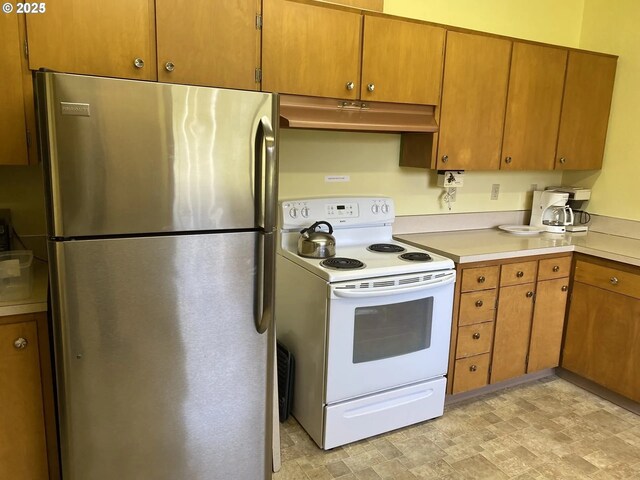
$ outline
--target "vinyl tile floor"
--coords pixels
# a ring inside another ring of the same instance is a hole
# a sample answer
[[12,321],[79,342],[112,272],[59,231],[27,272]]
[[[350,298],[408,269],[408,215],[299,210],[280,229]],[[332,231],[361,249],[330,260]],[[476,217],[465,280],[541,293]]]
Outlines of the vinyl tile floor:
[[292,416],[281,427],[281,468],[272,480],[308,480],[453,479],[640,479],[640,417],[555,376],[545,378],[447,406],[442,417],[327,451],[320,450]]

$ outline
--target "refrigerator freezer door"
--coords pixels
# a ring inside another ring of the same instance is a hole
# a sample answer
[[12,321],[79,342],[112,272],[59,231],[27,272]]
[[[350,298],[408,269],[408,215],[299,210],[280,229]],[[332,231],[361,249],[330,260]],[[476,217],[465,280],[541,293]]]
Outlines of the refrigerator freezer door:
[[47,174],[49,234],[56,237],[75,237],[162,232],[255,228],[261,226],[260,210],[261,176],[274,169],[262,166],[263,158],[273,159],[274,155],[264,155],[256,145],[264,143],[264,125],[273,125],[274,95],[263,93],[39,72],[37,76],[38,114],[40,125],[40,144]]
[[254,290],[257,280],[255,251],[258,247],[258,232],[169,236],[50,243],[50,255],[55,261],[53,272],[54,323],[63,477],[70,480],[157,479],[270,479],[271,461],[271,391],[267,386],[272,377],[267,359],[272,330],[262,335],[257,332],[254,320]]

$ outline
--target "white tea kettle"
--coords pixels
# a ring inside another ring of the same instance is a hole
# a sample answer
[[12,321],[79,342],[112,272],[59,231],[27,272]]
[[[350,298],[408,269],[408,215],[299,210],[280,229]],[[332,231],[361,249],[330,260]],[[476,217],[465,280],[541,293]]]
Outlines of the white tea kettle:
[[[300,231],[300,235],[298,239],[297,250],[300,256],[312,258],[327,258],[335,256],[335,239],[332,234],[334,229],[327,221],[318,221],[311,225],[311,226]],[[328,228],[328,232],[320,231],[318,229],[322,224]]]

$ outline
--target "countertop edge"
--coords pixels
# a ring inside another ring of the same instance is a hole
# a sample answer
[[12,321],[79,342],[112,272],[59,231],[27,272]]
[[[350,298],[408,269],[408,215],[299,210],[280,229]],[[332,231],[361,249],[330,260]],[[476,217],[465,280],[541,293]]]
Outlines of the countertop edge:
[[[609,250],[599,249],[577,243],[576,244],[529,248],[499,251],[490,251],[486,253],[462,254],[456,254],[442,246],[438,246],[431,244],[423,238],[419,242],[406,236],[412,234],[397,234],[393,237],[399,241],[437,253],[451,259],[457,264],[463,264],[506,259],[540,255],[544,255],[575,252],[636,266],[640,266],[640,257],[631,256],[620,253],[613,248]],[[453,236],[462,232],[454,231],[449,232],[425,232],[425,235],[436,233],[440,235],[444,233],[448,233]],[[635,241],[640,245],[640,240],[627,237],[622,237],[628,240]]]

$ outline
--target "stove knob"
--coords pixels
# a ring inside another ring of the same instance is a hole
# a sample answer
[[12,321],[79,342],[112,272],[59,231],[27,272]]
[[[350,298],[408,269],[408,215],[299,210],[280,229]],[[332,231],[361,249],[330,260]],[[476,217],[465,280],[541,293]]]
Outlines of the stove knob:
[[303,207],[300,211],[302,217],[307,218],[309,215],[309,211],[308,207]]
[[371,208],[373,214],[378,214],[379,210],[379,206],[376,204],[374,204]]
[[294,207],[290,209],[289,214],[291,218],[296,218],[298,214],[298,209]]
[[382,205],[381,208],[382,213],[387,214],[389,211],[389,205],[385,203],[385,204]]

